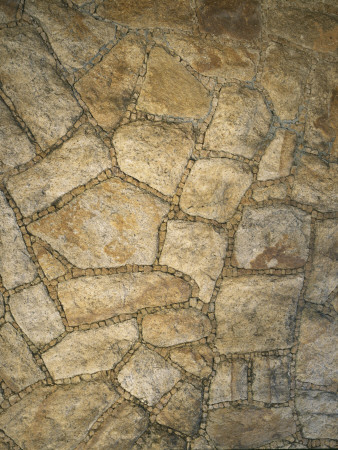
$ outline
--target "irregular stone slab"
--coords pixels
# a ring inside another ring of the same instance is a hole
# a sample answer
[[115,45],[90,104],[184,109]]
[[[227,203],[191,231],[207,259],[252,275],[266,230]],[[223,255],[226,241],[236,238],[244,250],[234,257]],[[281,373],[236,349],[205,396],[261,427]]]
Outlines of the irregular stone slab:
[[0,328],[0,352],[1,356],[0,367],[0,376],[5,382],[14,392],[18,392],[30,385],[45,378],[43,373],[36,364],[25,341],[18,333],[11,324],[7,323]]
[[214,450],[214,446],[213,446],[210,444],[209,443],[204,436],[199,436],[199,437],[191,441],[191,449],[194,450]]
[[204,146],[208,149],[227,152],[248,158],[252,158],[268,133],[271,119],[271,115],[267,107],[261,94],[258,91],[234,85],[221,88],[217,109],[211,123],[206,133]]
[[246,361],[238,359],[240,360],[226,361],[221,362],[217,367],[216,374],[211,383],[209,400],[210,404],[215,404],[230,401],[245,400],[247,399],[248,383],[248,365]]
[[244,210],[242,220],[238,228],[235,238],[233,264],[239,267],[250,269],[287,268],[295,268],[304,266],[308,258],[310,233],[310,227],[311,219],[310,215],[296,208],[282,205],[277,207],[266,207],[256,209],[252,207],[246,207]]
[[210,348],[206,345],[195,345],[188,347],[174,348],[170,353],[170,359],[183,368],[187,371],[193,373],[193,374],[202,378],[209,376],[212,370],[213,358],[213,354]]
[[232,407],[222,408],[210,411],[208,415],[207,429],[207,433],[217,446],[218,449],[236,449],[257,448],[272,441],[282,439],[296,432],[296,427],[290,407],[276,408],[260,408],[253,406],[245,406],[240,409]]
[[1,4],[0,17],[0,23],[4,23],[14,21],[16,20],[16,12],[20,3],[19,0],[3,0]]
[[84,439],[93,423],[117,400],[119,396],[114,389],[103,382],[83,383],[65,386],[47,386],[39,387],[25,397],[19,402],[9,408],[0,418],[0,427],[23,448],[28,449],[69,450],[73,449]]
[[39,346],[46,344],[58,336],[66,330],[54,303],[48,295],[46,288],[41,283],[23,290],[10,296],[10,308],[15,320],[22,330],[29,338],[33,343]]
[[338,373],[337,366],[338,358],[335,350],[338,344],[338,326],[336,318],[324,316],[317,312],[306,308],[302,314],[296,366],[297,372],[297,379],[304,382],[320,385],[329,385],[338,382]]
[[110,370],[117,364],[136,342],[139,336],[136,320],[132,319],[121,323],[115,324],[105,327],[83,331],[75,331],[66,336],[62,341],[41,355],[49,371],[54,379],[68,378],[80,374],[89,373],[93,373],[104,370]]
[[1,256],[0,263],[0,272],[4,286],[8,289],[11,289],[19,285],[31,282],[37,274],[36,268],[31,260],[22,237],[21,233],[16,221],[14,213],[8,204],[5,197],[1,191],[0,194],[0,209],[1,213],[0,218],[0,252]]
[[118,376],[118,380],[122,387],[141,400],[151,406],[157,403],[165,393],[169,391],[179,380],[181,376],[180,371],[171,366],[168,362],[157,353],[141,346],[134,354],[129,361],[120,372]]
[[43,0],[28,0],[25,4],[25,12],[33,16],[38,19],[47,35],[50,42],[61,62],[68,70],[78,69],[95,57],[102,46],[110,42],[113,42],[115,38],[115,26],[105,22],[97,20],[74,9],[64,7],[60,0],[53,0],[46,2]]
[[131,98],[138,76],[139,71],[145,56],[145,45],[141,38],[129,34],[123,39],[94,67],[75,84],[77,90],[88,107],[91,113],[101,127],[109,131],[116,127],[124,115]]
[[338,174],[338,164],[327,164],[316,156],[308,154],[303,154],[299,158],[295,175],[295,178],[291,195],[293,199],[301,203],[304,203],[312,206],[316,209],[323,212],[334,211],[338,209],[338,199],[336,189],[336,182]]
[[75,326],[84,323],[89,323],[106,319],[115,315],[133,313],[139,309],[157,306],[164,306],[174,303],[184,302],[190,297],[191,289],[189,284],[183,280],[166,273],[153,272],[151,273],[124,273],[106,276],[84,277],[68,280],[58,284],[58,297],[62,304],[69,324]]
[[23,215],[28,216],[51,205],[56,200],[64,194],[76,187],[84,184],[104,170],[112,166],[109,154],[109,150],[97,136],[91,126],[85,125],[78,130],[71,139],[66,142],[58,149],[49,154],[39,163],[25,171],[15,176],[10,178],[6,184],[10,192],[20,209]]
[[191,384],[186,382],[178,391],[173,394],[169,401],[156,418],[157,422],[163,425],[168,426],[188,435],[197,434],[202,415],[202,393],[201,386],[197,388]]
[[207,91],[203,86],[187,69],[171,56],[163,48],[155,47],[150,54],[147,67],[147,73],[137,105],[138,109],[146,111],[153,114],[174,116],[188,118],[199,118],[203,117],[208,113],[211,99]]
[[143,339],[153,345],[161,347],[165,347],[198,340],[209,335],[211,331],[211,323],[208,317],[197,310],[191,308],[180,310],[167,310],[145,316],[142,322]]
[[287,402],[290,397],[289,373],[290,369],[290,360],[286,357],[260,357],[258,356],[253,358],[253,382],[252,386],[253,394],[253,399],[256,401],[261,401],[267,403],[280,403]]
[[144,433],[135,446],[135,450],[142,450],[146,449],[153,450],[166,450],[170,449],[181,450],[186,450],[187,446],[185,440],[173,433],[168,433],[164,428],[157,426],[153,426],[145,433]]
[[238,161],[222,158],[214,158],[209,160],[205,159],[197,161],[192,168],[185,185],[183,191],[180,201],[180,206],[183,211],[189,214],[216,220],[220,222],[224,222],[230,218],[235,212],[239,204],[242,197],[250,186],[253,179],[253,175],[248,166]]
[[2,317],[3,316],[5,312],[5,308],[3,296],[1,292],[0,293],[0,317]]
[[29,140],[27,136],[16,122],[7,106],[0,100],[0,174],[17,166],[25,163],[32,159],[35,155],[35,150],[33,145]]
[[293,342],[294,322],[298,298],[303,284],[303,275],[282,277],[270,276],[258,276],[244,276],[233,278],[224,278],[216,302],[215,314],[218,326],[217,331],[216,345],[221,353],[231,353],[261,351],[286,348],[291,346]]
[[295,149],[296,139],[296,135],[286,130],[277,130],[276,136],[267,148],[260,162],[257,177],[258,180],[271,180],[289,176],[293,160],[293,154]]
[[126,264],[152,264],[156,258],[158,228],[163,218],[169,210],[169,205],[162,200],[118,178],[112,178],[83,193],[60,210],[32,223],[28,227],[29,231],[47,242],[71,262],[80,268],[95,267],[114,267]]
[[298,391],[295,400],[297,409],[302,427],[302,432],[305,438],[310,439],[337,439],[338,435],[337,430],[337,424],[338,416],[337,412],[338,408],[337,394],[314,390],[312,391],[306,390],[304,391]]
[[119,128],[114,135],[113,142],[116,150],[118,162],[121,170],[154,188],[166,195],[172,196],[175,192],[184,170],[191,155],[194,144],[191,133],[191,125],[186,125],[178,126],[173,124],[145,122],[133,122]]
[[13,102],[19,115],[26,123],[41,146],[45,149],[55,143],[58,139],[66,134],[68,130],[79,117],[82,111],[74,97],[70,88],[58,75],[55,68],[55,61],[38,34],[31,25],[1,30],[0,35],[3,45],[0,50],[1,65],[0,70],[0,77],[2,88]]
[[288,189],[286,184],[282,183],[277,184],[269,186],[257,186],[253,189],[252,198],[257,202],[262,202],[264,201],[277,199],[281,200],[285,199],[288,193]]
[[65,274],[67,268],[58,260],[43,246],[36,242],[33,245],[33,249],[40,265],[47,278],[50,280],[54,279]]

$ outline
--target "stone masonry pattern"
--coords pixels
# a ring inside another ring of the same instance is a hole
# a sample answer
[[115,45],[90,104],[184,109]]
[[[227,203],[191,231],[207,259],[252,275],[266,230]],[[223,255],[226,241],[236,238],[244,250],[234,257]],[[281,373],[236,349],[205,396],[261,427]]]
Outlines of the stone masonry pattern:
[[297,449],[338,448],[337,394],[338,232],[337,220],[338,106],[338,8],[335,0],[0,0],[0,450],[174,449],[209,450],[238,448]]

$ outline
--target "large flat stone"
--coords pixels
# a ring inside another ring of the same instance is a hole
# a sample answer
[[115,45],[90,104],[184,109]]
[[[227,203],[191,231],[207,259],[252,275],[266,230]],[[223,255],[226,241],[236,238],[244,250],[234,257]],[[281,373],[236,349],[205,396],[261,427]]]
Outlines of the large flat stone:
[[210,348],[206,345],[194,345],[190,346],[186,346],[172,349],[170,355],[171,360],[183,368],[187,371],[199,377],[208,377],[212,371],[213,359],[213,353]]
[[246,400],[248,396],[248,364],[245,360],[239,359],[231,361],[223,361],[217,366],[216,373],[211,382],[209,400],[210,404],[214,404],[231,401]]
[[267,403],[280,403],[287,402],[290,397],[290,384],[289,380],[290,366],[290,360],[286,357],[264,357],[258,356],[253,358],[253,366],[252,370],[253,374],[253,381],[252,385],[253,397],[254,401],[259,401]]

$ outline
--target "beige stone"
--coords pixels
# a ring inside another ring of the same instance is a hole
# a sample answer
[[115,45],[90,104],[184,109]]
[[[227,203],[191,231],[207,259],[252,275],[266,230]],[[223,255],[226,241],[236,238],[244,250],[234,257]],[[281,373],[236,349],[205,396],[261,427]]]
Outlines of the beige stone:
[[39,163],[35,165],[31,168],[9,179],[7,186],[10,192],[20,209],[23,215],[28,216],[39,210],[46,208],[65,193],[78,186],[84,184],[104,170],[111,167],[111,162],[108,149],[96,135],[92,127],[87,125],[81,127],[72,138],[50,154]]
[[1,65],[0,70],[0,77],[3,89],[13,102],[18,113],[28,126],[39,143],[44,149],[55,143],[58,139],[66,134],[68,130],[79,117],[82,111],[72,94],[70,87],[57,75],[54,58],[50,55],[47,48],[38,34],[30,25],[20,27],[4,29],[0,33],[3,44],[0,50]]
[[286,357],[264,357],[256,356],[253,360],[253,366],[252,370],[253,374],[253,384],[252,382],[253,398],[256,401],[261,401],[267,403],[280,403],[287,402],[290,397],[289,375],[290,373],[290,360]]
[[0,427],[24,449],[39,449],[54,450],[58,449],[69,450],[74,449],[85,437],[89,429],[102,414],[106,410],[120,397],[113,388],[103,382],[97,382],[83,383],[66,386],[43,386],[38,388],[11,407],[0,418]]
[[23,290],[18,293],[11,295],[10,300],[10,308],[15,320],[22,330],[35,345],[44,345],[60,335],[65,329],[60,316],[53,301],[49,297],[46,289],[42,283]]
[[180,371],[171,366],[168,362],[157,353],[142,346],[135,353],[119,373],[118,380],[122,387],[142,401],[152,406],[158,402],[164,394],[170,390],[179,380],[181,376]]
[[238,359],[240,360],[224,361],[219,364],[216,369],[216,374],[212,380],[210,388],[209,400],[210,404],[215,404],[223,402],[242,400],[247,400],[248,382],[248,365],[246,361]]
[[209,335],[211,331],[211,323],[208,317],[197,310],[189,309],[178,310],[168,310],[148,315],[143,318],[142,325],[143,339],[153,345],[161,347],[166,347],[192,341],[198,340]]
[[105,319],[120,314],[133,313],[142,308],[167,305],[187,301],[190,296],[191,290],[190,285],[186,282],[169,274],[158,272],[150,273],[125,273],[105,276],[85,277],[65,281],[58,284],[58,297],[62,304],[69,324],[74,326],[83,323],[89,323]]
[[271,115],[267,107],[261,94],[257,91],[235,85],[231,85],[221,89],[217,108],[211,123],[206,133],[204,145],[207,149],[226,152],[248,158],[252,158],[268,133],[271,119]]
[[310,236],[310,227],[311,219],[310,215],[296,208],[288,206],[282,205],[277,207],[265,207],[261,208],[247,207],[244,210],[242,220],[238,228],[235,238],[233,260],[233,264],[239,267],[250,269],[287,268],[295,268],[304,266],[308,257],[308,248]]
[[180,206],[183,211],[192,215],[197,215],[202,217],[216,220],[220,222],[226,222],[235,212],[241,199],[251,184],[253,179],[253,175],[248,166],[238,161],[224,158],[214,158],[209,160],[205,159],[197,161],[192,169],[184,187],[180,202]]
[[122,171],[145,183],[166,195],[171,196],[175,193],[178,184],[192,152],[194,144],[191,133],[191,125],[179,126],[173,124],[144,122],[133,122],[119,128],[114,135],[113,142],[116,150],[118,162]]
[[0,17],[0,23],[10,22],[15,20],[16,18],[16,14],[19,4],[19,0],[3,0],[1,4]]
[[60,342],[42,354],[42,357],[49,371],[55,380],[74,376],[79,374],[94,373],[99,371],[112,369],[123,357],[138,339],[139,335],[136,320],[132,319],[124,322],[103,327],[84,331],[75,331],[69,334]]
[[254,276],[243,276],[232,278],[224,278],[216,302],[215,314],[218,326],[217,331],[216,343],[218,350],[222,353],[229,353],[263,351],[291,347],[293,342],[294,324],[297,302],[303,283],[303,275],[281,277],[252,275]]
[[16,392],[18,392],[30,385],[45,378],[43,373],[38,367],[27,345],[23,339],[10,323],[6,323],[0,330],[0,352],[1,356],[0,369],[0,378],[2,378],[9,388]]
[[33,245],[34,251],[40,266],[48,279],[51,280],[56,278],[65,274],[66,270],[65,266],[57,259],[42,245],[36,242]]
[[1,191],[0,193],[0,209],[1,213],[0,218],[0,252],[1,256],[0,263],[0,272],[4,286],[8,289],[14,288],[19,285],[31,282],[35,277],[37,273],[35,266],[31,260],[22,237],[21,233],[16,221],[14,213],[8,204],[5,197]]
[[194,450],[214,450],[214,447],[208,442],[204,436],[200,436],[195,439],[191,441],[191,449]]
[[213,358],[213,354],[210,348],[206,345],[192,345],[194,346],[175,348],[170,352],[170,356],[171,360],[180,366],[188,372],[193,374],[202,378],[209,376],[212,370]]
[[146,78],[137,104],[138,109],[146,111],[152,114],[165,115],[188,118],[203,118],[208,112],[211,99],[207,90],[203,86],[187,69],[171,56],[162,48],[156,47],[151,51],[148,62]]
[[28,226],[29,231],[47,242],[71,262],[80,268],[95,267],[114,267],[126,264],[152,264],[155,259],[157,248],[157,238],[158,228],[163,218],[169,209],[169,205],[160,199],[118,178],[112,178],[85,192],[57,212],[51,214],[33,223]]
[[169,433],[164,427],[152,426],[147,432],[142,435],[133,449],[138,450],[166,450],[170,449],[181,450],[186,450],[187,447],[184,439],[173,433]]
[[102,60],[79,80],[75,85],[75,87],[88,107],[91,113],[101,127],[109,131],[115,128],[119,123],[123,116],[130,101],[137,79],[140,68],[144,60],[145,54],[145,48],[143,40],[139,37],[129,34],[116,45]]
[[191,276],[195,280],[199,287],[199,297],[205,302],[209,302],[213,291],[216,280],[222,269],[227,246],[227,235],[222,231],[216,230],[210,225],[196,222],[196,223],[181,221],[168,221],[166,238],[160,259],[160,264],[168,265]]
[[285,183],[279,183],[279,184],[268,186],[257,186],[253,189],[252,198],[257,202],[261,202],[271,200],[281,200],[285,199],[288,193],[288,189]]
[[3,316],[5,312],[5,308],[3,296],[1,292],[0,293],[0,317],[2,317]]

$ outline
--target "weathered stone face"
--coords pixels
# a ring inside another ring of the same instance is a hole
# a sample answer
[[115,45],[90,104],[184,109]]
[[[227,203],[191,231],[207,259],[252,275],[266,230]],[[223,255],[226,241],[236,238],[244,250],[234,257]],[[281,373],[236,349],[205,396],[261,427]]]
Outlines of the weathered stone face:
[[66,270],[65,266],[57,259],[42,245],[36,242],[33,245],[34,252],[43,271],[48,279],[51,280],[65,274]]
[[185,440],[174,433],[170,433],[163,428],[153,426],[149,428],[147,432],[143,434],[136,444],[135,449],[140,450],[146,448],[160,450],[166,450],[170,448],[177,450],[186,450],[187,446]]
[[217,368],[216,374],[212,381],[210,389],[210,399],[209,397],[210,404],[215,404],[223,402],[242,400],[247,400],[248,380],[248,365],[246,361],[238,359],[231,362],[225,361],[220,363]]
[[290,365],[290,360],[286,357],[282,358],[272,357],[255,357],[253,363],[253,383],[252,387],[254,400],[266,403],[283,403],[288,401],[290,397],[289,375]]
[[213,354],[211,350],[208,346],[204,345],[193,345],[195,346],[187,347],[175,348],[170,352],[170,356],[171,360],[183,368],[188,372],[192,373],[197,376],[203,377],[207,377],[211,373],[212,369],[213,359]]

